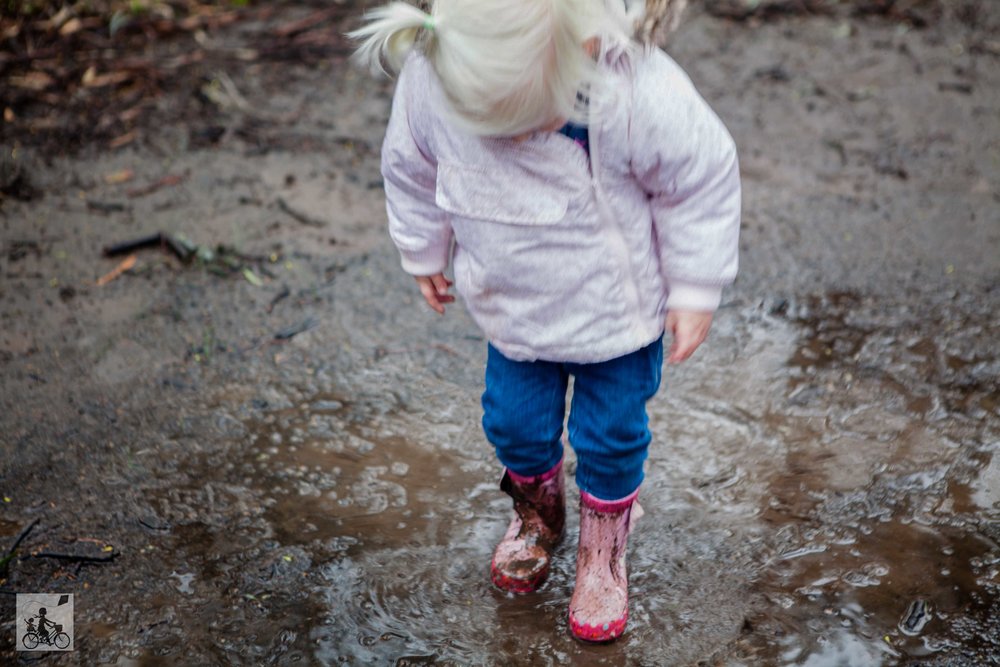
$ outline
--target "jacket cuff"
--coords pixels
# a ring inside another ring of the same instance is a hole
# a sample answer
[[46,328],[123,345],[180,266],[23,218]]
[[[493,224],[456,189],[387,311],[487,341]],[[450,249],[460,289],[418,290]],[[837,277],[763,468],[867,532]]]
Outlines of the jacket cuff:
[[401,264],[404,271],[413,276],[430,276],[444,272],[448,265],[447,248],[443,251],[435,247],[419,251],[400,250]]
[[669,280],[669,293],[666,305],[668,310],[684,310],[713,312],[718,308],[721,301],[722,287],[700,285],[676,280]]

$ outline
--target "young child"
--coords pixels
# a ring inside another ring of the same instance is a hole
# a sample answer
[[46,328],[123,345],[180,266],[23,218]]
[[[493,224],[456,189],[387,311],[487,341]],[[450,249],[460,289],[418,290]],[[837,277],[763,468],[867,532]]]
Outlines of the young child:
[[552,552],[562,537],[565,521],[562,436],[568,377],[575,378],[567,438],[576,453],[581,515],[575,586],[569,608],[570,632],[585,641],[610,641],[624,633],[628,613],[626,539],[641,510],[636,500],[650,441],[645,404],[660,385],[663,329],[673,334],[667,362],[685,361],[705,339],[723,287],[736,277],[741,187],[734,141],[679,67],[659,49],[641,46],[630,39],[631,18],[613,0],[435,0],[429,14],[398,1],[371,13],[369,22],[351,35],[363,41],[357,56],[376,67],[384,61],[400,71],[382,156],[390,234],[399,250],[403,269],[414,276],[426,303],[440,314],[453,299],[444,272],[451,262],[457,290],[488,339],[482,426],[506,470],[500,488],[513,498],[515,516],[492,557],[491,578],[500,589],[521,593],[535,590],[547,576]]

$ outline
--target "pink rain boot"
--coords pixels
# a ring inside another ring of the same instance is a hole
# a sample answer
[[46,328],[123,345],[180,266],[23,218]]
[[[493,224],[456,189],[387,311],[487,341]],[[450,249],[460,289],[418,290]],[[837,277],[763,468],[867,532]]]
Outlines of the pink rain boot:
[[556,466],[541,475],[524,477],[507,470],[502,478],[500,488],[513,498],[515,514],[505,535],[495,550],[491,566],[491,577],[494,584],[502,590],[518,593],[527,593],[536,590],[548,576],[552,551],[562,538],[565,521],[565,499],[561,460]]
[[581,511],[579,543],[576,570],[576,583],[569,607],[569,622],[573,637],[590,642],[608,642],[621,636],[625,630],[628,614],[628,591],[626,557],[628,536],[634,524],[642,515],[642,510],[636,499],[638,491],[618,501],[603,501],[587,493],[581,493]]

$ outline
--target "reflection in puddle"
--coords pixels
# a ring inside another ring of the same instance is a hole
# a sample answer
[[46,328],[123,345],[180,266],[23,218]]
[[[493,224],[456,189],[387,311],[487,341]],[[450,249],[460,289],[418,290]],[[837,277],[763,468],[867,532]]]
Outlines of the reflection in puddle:
[[978,476],[971,484],[972,492],[971,497],[973,502],[984,510],[1000,511],[1000,456],[995,453],[990,458],[990,462],[979,472]]
[[889,656],[899,657],[897,653],[888,647],[883,647],[876,643],[858,636],[846,630],[836,630],[825,636],[818,637],[809,652],[796,638],[783,641],[790,644],[780,655],[781,665],[801,665],[805,667],[861,666],[876,667],[886,664],[885,659]]

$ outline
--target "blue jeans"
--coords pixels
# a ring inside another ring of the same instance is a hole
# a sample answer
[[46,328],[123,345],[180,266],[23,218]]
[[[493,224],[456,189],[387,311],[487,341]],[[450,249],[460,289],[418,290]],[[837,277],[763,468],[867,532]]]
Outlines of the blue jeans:
[[559,462],[563,455],[562,436],[568,378],[574,376],[574,393],[568,422],[569,440],[577,456],[576,482],[580,489],[603,500],[615,500],[626,496],[638,488],[644,478],[643,467],[651,437],[644,403],[657,392],[660,383],[663,358],[662,340],[658,340],[639,350],[612,360],[590,364],[564,363],[543,361],[521,362],[510,360],[489,344],[485,381],[486,387],[482,398],[484,431],[502,464],[518,475],[531,476],[546,472]]

